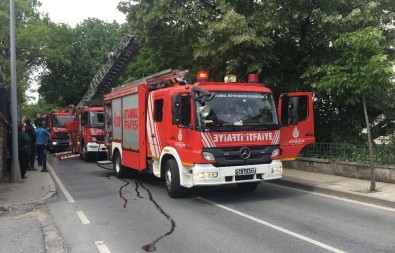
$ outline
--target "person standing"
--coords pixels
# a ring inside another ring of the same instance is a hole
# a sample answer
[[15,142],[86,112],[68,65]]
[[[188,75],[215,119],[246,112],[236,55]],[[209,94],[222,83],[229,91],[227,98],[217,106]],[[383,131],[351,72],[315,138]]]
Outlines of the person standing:
[[31,147],[30,148],[31,142],[29,135],[25,132],[25,128],[23,124],[19,124],[18,127],[18,157],[22,179],[26,178],[25,174],[29,167],[29,162]]
[[29,161],[29,170],[37,170],[34,166],[35,162],[36,148],[35,149],[36,139],[36,133],[34,128],[31,124],[31,120],[27,118],[26,122],[25,131],[29,136],[31,140],[31,151]]
[[43,164],[43,156],[47,141],[50,135],[47,129],[45,129],[42,127],[42,123],[40,120],[38,123],[38,126],[35,131],[36,135],[36,148],[37,156],[38,166],[42,166]]

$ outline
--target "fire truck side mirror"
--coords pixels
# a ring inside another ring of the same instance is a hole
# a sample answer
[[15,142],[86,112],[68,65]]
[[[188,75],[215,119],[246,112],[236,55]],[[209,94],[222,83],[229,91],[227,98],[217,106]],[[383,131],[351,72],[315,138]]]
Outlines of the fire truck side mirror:
[[172,98],[172,124],[177,125],[179,125],[181,122],[181,95],[177,94],[179,95],[174,95]]

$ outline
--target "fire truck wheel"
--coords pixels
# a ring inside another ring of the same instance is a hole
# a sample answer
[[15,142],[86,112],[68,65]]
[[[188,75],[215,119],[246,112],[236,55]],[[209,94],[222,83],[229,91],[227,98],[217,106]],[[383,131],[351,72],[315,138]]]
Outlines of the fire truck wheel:
[[250,183],[243,183],[237,184],[237,187],[240,192],[249,193],[255,191],[258,185],[258,182],[252,182]]
[[77,152],[73,144],[71,147],[72,154],[76,154]]
[[171,159],[166,162],[165,173],[165,179],[168,195],[173,198],[177,198],[182,197],[185,193],[185,189],[180,185],[180,181],[179,170],[177,163],[174,159]]
[[80,146],[82,146],[81,155],[82,159],[86,162],[89,162],[89,153],[87,151],[87,147],[85,143],[81,143],[83,144]]
[[126,169],[122,166],[121,157],[119,152],[115,152],[113,158],[113,169],[114,173],[117,178],[122,178],[127,176],[127,172]]

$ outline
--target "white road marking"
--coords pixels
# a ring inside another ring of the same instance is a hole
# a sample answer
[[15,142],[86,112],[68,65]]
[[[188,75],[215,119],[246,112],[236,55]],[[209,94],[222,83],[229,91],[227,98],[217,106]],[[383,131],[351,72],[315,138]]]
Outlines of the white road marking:
[[[293,190],[311,194],[325,197],[352,203],[370,207],[384,210],[388,211],[395,212],[395,209],[388,207],[386,207],[370,203],[361,202],[359,201],[336,196],[323,193],[309,191],[301,189],[296,188],[292,188]],[[290,188],[290,187],[280,185],[276,185],[283,188],[291,189]]]
[[228,211],[238,215],[256,222],[274,229],[287,234],[315,245],[330,251],[332,252],[341,253],[345,253],[345,251],[340,250],[320,242],[307,237],[283,228],[270,223],[259,219],[249,215],[233,209],[217,203],[206,199],[205,198],[197,197],[197,198],[202,200],[213,205]]
[[63,184],[58,177],[55,172],[49,164],[50,163],[47,163],[47,167],[49,171],[52,175],[58,184],[63,193],[69,202],[70,203],[74,203],[75,201],[67,190],[64,186]]
[[111,253],[111,252],[103,241],[96,241],[95,243],[100,253]]
[[76,212],[78,216],[79,217],[83,224],[90,224],[90,222],[83,212],[84,211],[78,211]]

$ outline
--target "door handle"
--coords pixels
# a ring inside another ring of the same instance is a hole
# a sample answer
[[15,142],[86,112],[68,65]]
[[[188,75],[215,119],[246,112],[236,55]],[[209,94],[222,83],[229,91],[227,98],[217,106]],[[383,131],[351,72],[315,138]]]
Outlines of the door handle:
[[155,134],[151,134],[151,137],[155,137]]
[[172,140],[176,140],[176,137],[175,136],[171,136],[170,139]]
[[306,133],[305,136],[308,137],[314,136],[314,134],[310,133]]

